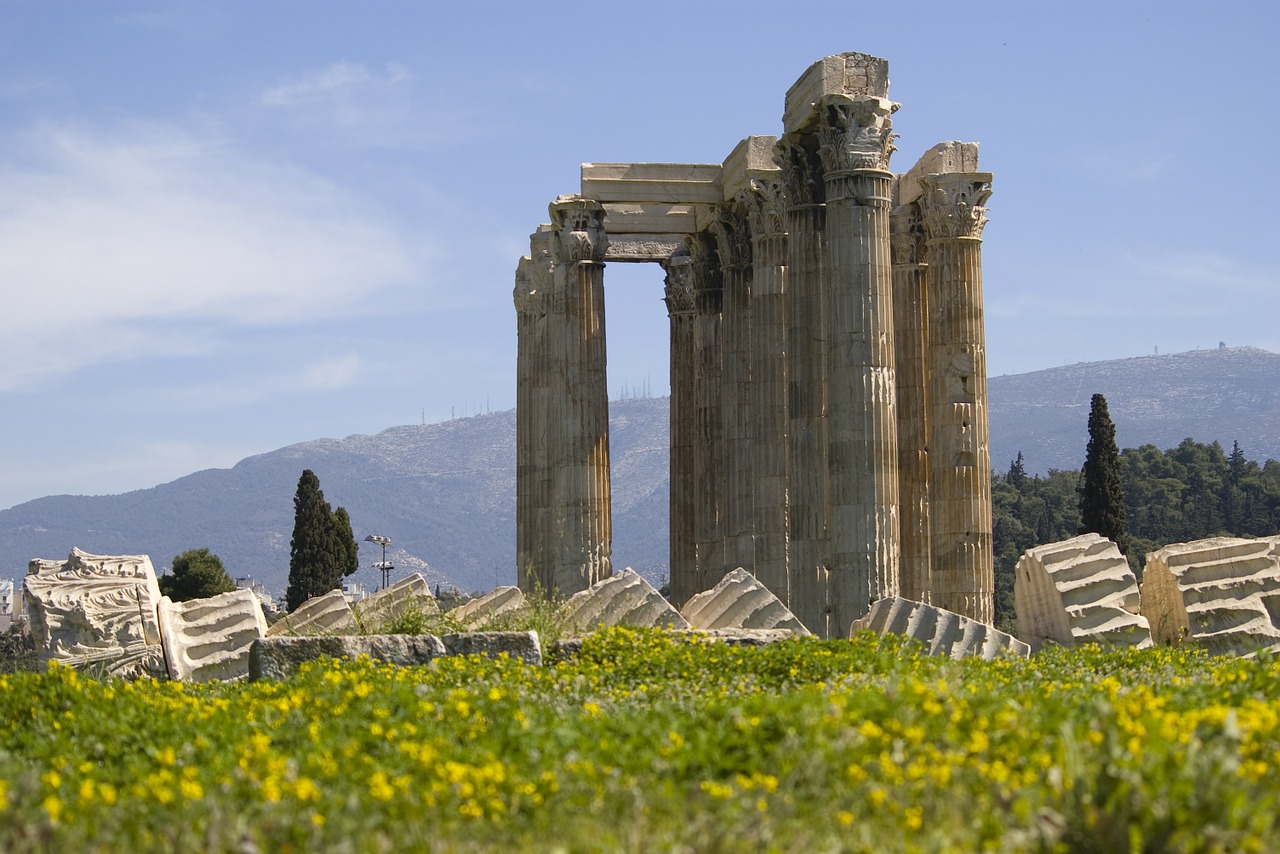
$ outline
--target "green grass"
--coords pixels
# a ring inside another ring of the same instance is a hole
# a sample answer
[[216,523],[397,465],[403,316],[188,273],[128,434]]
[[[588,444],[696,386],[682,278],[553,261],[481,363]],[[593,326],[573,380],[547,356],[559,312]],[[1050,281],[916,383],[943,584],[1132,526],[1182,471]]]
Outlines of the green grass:
[[427,667],[397,669],[363,661],[317,662],[286,682],[200,686],[91,680],[68,669],[0,677],[0,850],[9,851],[688,851],[1278,851],[1280,735],[1280,664],[1207,658],[1190,650],[1049,651],[1028,661],[962,662],[924,657],[894,638],[860,637],[854,641],[795,640],[758,649],[703,643],[663,632],[614,629],[589,636],[579,657],[553,667],[528,667],[515,660],[442,659]]

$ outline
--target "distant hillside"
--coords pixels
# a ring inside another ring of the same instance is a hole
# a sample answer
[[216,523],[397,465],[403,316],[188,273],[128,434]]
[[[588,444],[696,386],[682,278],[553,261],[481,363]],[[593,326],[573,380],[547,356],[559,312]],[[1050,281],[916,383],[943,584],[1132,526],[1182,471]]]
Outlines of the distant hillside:
[[1045,473],[1050,469],[1076,469],[1083,464],[1091,395],[1101,393],[1106,397],[1120,448],[1152,444],[1166,450],[1189,437],[1202,442],[1220,441],[1229,452],[1233,441],[1238,441],[1248,459],[1280,458],[1280,355],[1250,346],[1079,364],[1018,375],[989,378],[990,418],[993,468],[1003,472],[1021,450],[1028,473]]
[[[21,578],[31,557],[64,557],[74,545],[94,553],[148,553],[159,570],[186,548],[207,547],[220,555],[233,575],[252,575],[276,592],[285,589],[293,518],[292,499],[301,470],[313,468],[330,503],[347,507],[359,539],[372,532],[392,537],[394,544],[388,555],[402,570],[421,570],[433,581],[471,591],[514,582],[514,411],[427,425],[395,427],[375,435],[311,441],[245,459],[231,469],[206,470],[157,487],[116,496],[42,498],[0,512],[0,577]],[[1253,348],[1232,348],[1075,365],[989,380],[993,467],[1003,472],[1020,450],[1028,472],[1078,468],[1083,460],[1090,395],[1105,393],[1121,447],[1151,443],[1165,449],[1188,437],[1229,447],[1235,439],[1250,459],[1280,458],[1280,355]],[[615,566],[632,566],[657,582],[666,575],[668,562],[668,398],[611,402]],[[354,579],[373,587],[378,573],[363,568]],[[362,567],[380,558],[368,544],[362,544]]]

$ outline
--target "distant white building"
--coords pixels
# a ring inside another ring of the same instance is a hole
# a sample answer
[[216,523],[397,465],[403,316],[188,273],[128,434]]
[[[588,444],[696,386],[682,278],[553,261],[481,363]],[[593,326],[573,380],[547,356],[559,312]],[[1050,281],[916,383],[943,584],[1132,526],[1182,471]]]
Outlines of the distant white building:
[[257,582],[251,576],[235,577],[235,584],[237,589],[244,589],[251,590],[259,600],[266,614],[272,615],[278,612],[279,608],[277,601],[261,582]]
[[15,615],[15,585],[13,579],[0,580],[0,631],[6,631],[14,621]]

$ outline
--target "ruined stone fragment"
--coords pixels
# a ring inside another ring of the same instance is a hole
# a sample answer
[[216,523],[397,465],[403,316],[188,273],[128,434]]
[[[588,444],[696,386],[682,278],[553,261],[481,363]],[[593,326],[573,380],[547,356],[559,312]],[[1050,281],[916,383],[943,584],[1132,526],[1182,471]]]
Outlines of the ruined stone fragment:
[[540,665],[542,661],[542,653],[539,636],[536,631],[512,631],[508,632],[473,632],[441,635],[440,639],[448,655],[481,655],[493,658],[505,656],[520,659],[530,665]]
[[420,572],[413,574],[356,603],[353,610],[356,621],[365,634],[379,634],[395,620],[413,608],[419,609],[428,616],[439,615],[439,607],[431,593],[429,585]]
[[356,634],[358,624],[342,590],[336,589],[326,594],[309,599],[294,611],[270,626],[267,632],[267,637],[284,636],[310,636]]
[[54,661],[79,668],[89,665],[105,666],[110,674],[127,678],[143,676],[163,678],[167,676],[156,609],[160,596],[157,580],[148,555],[99,556],[73,549],[66,561],[32,559],[23,587],[33,635],[42,663]]
[[477,630],[491,624],[498,616],[516,611],[524,605],[524,595],[517,586],[502,586],[485,595],[472,600],[448,612],[448,616],[470,630]]
[[742,567],[727,574],[713,589],[693,596],[679,612],[694,629],[787,629],[797,635],[810,635],[809,631],[772,592]]
[[1026,551],[1015,568],[1015,602],[1019,638],[1030,645],[1033,652],[1049,642],[1068,647],[1084,642],[1144,647],[1151,646],[1151,634],[1146,617],[1140,615],[1139,592],[1136,579],[1115,543],[1095,533],[1089,533],[1060,542],[1038,546]]
[[622,625],[641,627],[661,627],[677,629],[689,629],[689,624],[648,582],[633,570],[629,568],[567,599],[563,612],[567,624],[581,630]]
[[324,657],[335,658],[355,658],[363,654],[376,661],[403,666],[422,665],[447,654],[441,639],[433,635],[378,635],[374,636],[268,637],[253,643],[250,650],[249,679],[279,680],[287,678],[296,672],[301,664]]
[[990,660],[1002,655],[1028,657],[1031,648],[1025,643],[992,627],[949,611],[898,597],[889,597],[875,602],[868,615],[854,622],[851,629],[851,636],[863,629],[870,629],[881,634],[898,634],[921,641],[927,653],[933,655],[947,655],[953,658],[977,657]]
[[249,650],[252,643],[266,635],[267,626],[258,597],[251,589],[240,589],[211,597],[175,603],[167,597],[161,598],[158,609],[159,623],[163,640],[165,658],[171,679],[197,682],[238,680],[247,677],[249,668]]
[[1280,649],[1280,566],[1271,541],[1233,538],[1211,538],[1166,546],[1148,555],[1142,587],[1142,610],[1150,625],[1153,640],[1158,643],[1176,643],[1186,639],[1202,644],[1211,654],[1243,654],[1265,649]]

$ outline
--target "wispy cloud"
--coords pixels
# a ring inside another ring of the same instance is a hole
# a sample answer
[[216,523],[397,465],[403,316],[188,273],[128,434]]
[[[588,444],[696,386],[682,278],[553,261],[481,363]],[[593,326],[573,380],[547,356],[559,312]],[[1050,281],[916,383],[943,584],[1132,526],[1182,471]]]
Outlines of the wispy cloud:
[[364,143],[391,142],[404,129],[400,127],[411,121],[409,85],[413,78],[406,66],[392,63],[377,71],[359,63],[340,61],[321,69],[273,84],[260,92],[259,103],[268,108],[284,111],[301,123],[339,128],[356,134]]
[[404,66],[397,64],[388,64],[382,73],[373,72],[362,64],[343,61],[338,61],[325,68],[268,88],[262,93],[261,100],[266,106],[286,107],[363,97],[376,92],[390,89],[411,79],[409,72]]
[[16,139],[0,140],[0,279],[4,293],[0,324],[0,390],[16,388],[99,361],[176,352],[193,345],[182,336],[155,335],[159,320],[197,321],[215,338],[219,327],[293,325],[344,314],[373,293],[418,278],[420,260],[408,237],[357,196],[303,169],[251,157],[228,144],[165,125],[133,125],[112,130],[46,125]]
[[341,355],[326,357],[314,361],[268,368],[250,372],[241,370],[225,372],[223,378],[209,383],[186,383],[169,387],[161,393],[168,404],[185,411],[210,411],[247,406],[269,400],[305,394],[334,392],[356,384],[365,375],[366,365],[359,354],[353,352]]

